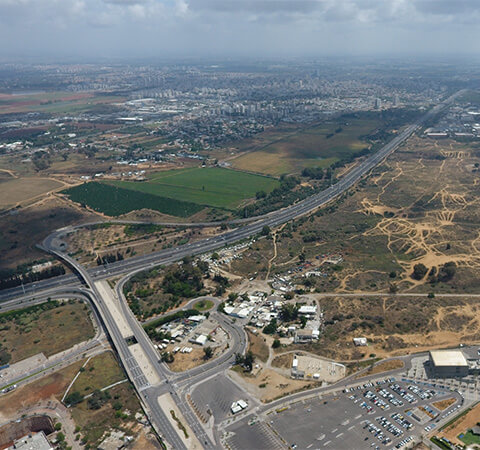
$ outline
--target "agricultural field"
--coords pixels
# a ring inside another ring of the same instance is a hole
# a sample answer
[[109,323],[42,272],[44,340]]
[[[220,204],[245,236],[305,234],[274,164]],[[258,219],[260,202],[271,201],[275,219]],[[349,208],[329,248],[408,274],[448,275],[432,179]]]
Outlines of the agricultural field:
[[65,303],[55,302],[47,303],[29,308],[0,314],[0,351],[7,352],[11,357],[8,363],[14,363],[39,353],[43,352],[47,357],[70,348],[76,344],[85,341],[94,337],[95,331],[92,321],[90,309],[86,304],[75,301],[69,301]]
[[69,113],[77,113],[89,111],[94,111],[101,106],[123,101],[124,97],[101,95],[90,93],[54,92],[45,92],[43,93],[35,93],[22,95],[0,94],[0,114],[7,114],[31,112],[56,113],[60,114]]
[[304,167],[321,167],[325,168],[342,159],[350,156],[355,153],[371,145],[361,137],[370,133],[380,126],[381,122],[374,119],[361,119],[351,118],[304,128],[294,131],[286,131],[283,137],[275,136],[273,142],[258,147],[254,150],[230,160],[234,168],[277,176],[282,174],[299,173]]
[[201,205],[229,209],[235,209],[245,200],[255,197],[256,192],[261,191],[268,193],[279,185],[278,181],[272,178],[254,175],[221,168],[192,168],[158,172],[150,175],[148,181],[141,183],[122,181],[113,181],[109,183],[117,187],[152,195],[170,198],[176,201],[186,202]]
[[51,178],[32,177],[26,178],[15,178],[11,177],[10,179],[0,177],[0,187],[2,194],[0,197],[0,210],[39,198],[45,194],[59,189],[65,186],[65,184]]
[[[68,189],[62,192],[66,195],[73,201],[87,206],[97,212],[110,216],[117,216],[128,213],[135,210],[146,209],[152,209],[168,215],[180,217],[188,217],[204,209],[204,207],[193,203],[185,202],[152,194],[129,188],[123,188],[125,182],[119,182],[115,184],[110,184],[95,182],[89,182]],[[137,183],[132,183],[129,187],[136,187]]]

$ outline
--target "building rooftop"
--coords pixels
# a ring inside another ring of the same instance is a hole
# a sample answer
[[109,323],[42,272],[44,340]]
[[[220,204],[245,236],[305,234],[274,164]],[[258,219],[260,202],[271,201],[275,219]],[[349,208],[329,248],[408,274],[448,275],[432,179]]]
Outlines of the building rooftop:
[[467,361],[464,355],[461,351],[457,350],[443,350],[439,351],[430,351],[430,356],[435,366],[463,366],[468,367]]
[[33,434],[27,435],[15,441],[13,446],[9,447],[8,446],[8,450],[12,449],[21,450],[52,450],[53,448],[50,444],[43,431],[37,433]]

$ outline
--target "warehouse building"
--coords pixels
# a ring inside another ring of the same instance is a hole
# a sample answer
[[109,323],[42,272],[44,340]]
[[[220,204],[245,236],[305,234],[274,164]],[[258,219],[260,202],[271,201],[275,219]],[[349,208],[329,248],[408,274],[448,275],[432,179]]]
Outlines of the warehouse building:
[[463,377],[469,375],[469,365],[463,353],[458,350],[441,350],[437,351],[429,351],[430,366],[433,372],[433,377],[446,378]]

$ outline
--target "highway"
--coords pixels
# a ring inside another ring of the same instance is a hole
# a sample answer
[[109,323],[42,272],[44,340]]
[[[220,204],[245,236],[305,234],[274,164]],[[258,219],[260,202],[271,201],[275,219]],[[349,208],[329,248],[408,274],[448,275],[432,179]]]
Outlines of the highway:
[[[62,236],[74,229],[69,227],[59,230],[46,238],[40,247],[62,260],[77,273],[81,281],[87,288],[83,289],[90,297],[122,362],[146,409],[152,424],[160,435],[174,448],[182,449],[187,448],[157,401],[158,397],[164,393],[170,392],[195,435],[205,447],[217,447],[219,443],[212,442],[187,404],[182,389],[180,395],[171,386],[170,377],[177,387],[184,388],[212,373],[226,369],[231,363],[234,352],[243,351],[246,345],[246,338],[243,330],[236,327],[227,319],[215,313],[215,317],[231,336],[232,341],[228,352],[211,362],[178,375],[173,375],[166,367],[158,361],[158,355],[146,333],[129,308],[123,296],[123,285],[134,273],[159,265],[168,265],[185,257],[209,252],[257,234],[266,226],[273,227],[306,214],[330,202],[344,193],[372,169],[392,153],[427,120],[453,101],[460,91],[449,98],[426,114],[415,123],[409,126],[381,149],[364,160],[334,185],[323,191],[295,204],[270,214],[260,217],[256,221],[222,234],[193,243],[110,264],[106,267],[100,266],[88,270],[67,254],[65,246],[62,241]],[[37,294],[49,292],[58,293],[81,285],[73,274],[39,282],[29,286],[11,289],[0,294],[0,299],[5,307],[15,305],[15,297],[32,298]],[[115,302],[120,309],[122,317],[130,329],[134,338],[146,356],[149,366],[156,374],[160,382],[152,386],[130,349],[126,339],[114,314],[107,305],[107,301]],[[100,290],[98,282],[111,277],[128,274],[117,283],[115,292],[110,293],[105,290]]]
[[[209,252],[259,233],[264,226],[274,227],[306,214],[326,204],[339,197],[382,161],[392,153],[424,123],[451,103],[458,96],[464,91],[459,91],[451,96],[406,128],[390,142],[359,164],[338,182],[321,192],[313,195],[304,200],[272,213],[257,217],[256,221],[219,235],[196,242],[142,256],[135,257],[102,266],[88,269],[90,276],[95,280],[105,279],[114,276],[127,274],[158,265],[168,265],[185,257]],[[58,277],[38,282],[31,285],[6,290],[0,293],[0,301],[5,300],[23,295],[23,289],[30,293],[78,282],[73,274]],[[68,233],[74,231],[76,227],[66,227],[51,234],[44,241],[41,248],[63,250],[61,237]]]

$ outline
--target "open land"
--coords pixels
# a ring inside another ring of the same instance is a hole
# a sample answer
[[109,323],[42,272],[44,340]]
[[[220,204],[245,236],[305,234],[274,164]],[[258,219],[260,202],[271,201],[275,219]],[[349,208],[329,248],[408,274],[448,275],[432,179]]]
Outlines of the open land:
[[114,355],[110,352],[105,352],[96,356],[89,360],[84,367],[84,369],[71,387],[70,392],[78,392],[85,396],[90,394],[95,391],[125,379],[125,375],[123,371],[120,367]]
[[11,363],[13,363],[43,352],[47,357],[70,348],[76,344],[91,339],[94,335],[94,329],[90,315],[90,308],[85,304],[74,300],[61,305],[47,309],[41,306],[16,312],[14,318],[11,313],[5,313],[5,316],[0,316],[0,336],[1,346],[7,350],[12,356]]
[[[319,270],[324,275],[310,279],[310,288],[331,291],[387,291],[393,289],[428,292],[475,292],[479,282],[475,274],[480,267],[480,251],[478,247],[479,201],[480,185],[475,165],[479,161],[480,151],[471,145],[446,140],[436,141],[413,137],[380,167],[376,168],[370,178],[362,181],[339,200],[308,218],[298,219],[276,233],[277,254],[272,263],[271,275],[287,275],[303,283],[301,276],[305,270]],[[229,270],[243,276],[264,276],[269,269],[263,254],[268,250],[272,251],[273,241],[268,239],[259,241],[244,251],[243,256],[230,263]],[[416,264],[424,264],[428,273],[422,279],[413,279],[412,274]],[[455,264],[454,274],[450,278],[441,274],[446,263]],[[330,255],[341,255],[341,262],[336,265],[324,263]],[[302,253],[305,261],[299,260]],[[421,186],[416,182],[422,180]]]
[[56,91],[56,92],[37,93],[28,95],[20,95],[0,94],[0,98],[1,114],[23,113],[27,112],[64,113],[78,113],[88,111],[93,111],[101,105],[106,105],[124,100],[124,98],[117,96],[100,95],[92,93],[77,93]]
[[300,172],[305,167],[326,167],[370,145],[360,138],[375,130],[380,124],[379,120],[357,119],[351,118],[299,129],[295,131],[285,131],[285,135],[275,136],[272,142],[268,142],[261,146],[257,145],[256,149],[231,160],[233,167],[244,170],[272,175],[277,175]]

